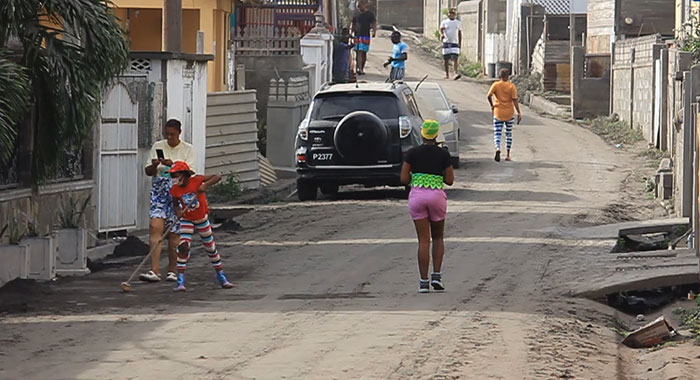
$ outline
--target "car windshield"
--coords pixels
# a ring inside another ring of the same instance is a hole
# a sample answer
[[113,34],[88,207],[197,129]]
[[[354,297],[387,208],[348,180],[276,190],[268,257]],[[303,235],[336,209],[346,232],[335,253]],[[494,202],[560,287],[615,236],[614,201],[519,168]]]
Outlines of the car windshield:
[[390,93],[339,93],[325,95],[318,97],[314,100],[313,111],[311,115],[312,120],[324,120],[340,119],[351,112],[358,111],[368,111],[373,113],[382,119],[391,119],[398,118],[399,112],[396,96]]
[[417,92],[417,101],[421,110],[425,109],[438,110],[448,110],[449,107],[445,100],[443,95],[438,89],[432,88],[427,88],[423,89],[419,88]]

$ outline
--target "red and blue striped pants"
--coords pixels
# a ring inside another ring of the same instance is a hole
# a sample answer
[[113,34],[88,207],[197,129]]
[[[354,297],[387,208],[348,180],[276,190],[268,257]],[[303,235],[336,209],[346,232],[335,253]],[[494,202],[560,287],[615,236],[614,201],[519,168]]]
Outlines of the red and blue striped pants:
[[[217,270],[222,270],[222,264],[220,256],[217,251],[211,225],[207,216],[199,221],[192,221],[183,219],[180,223],[180,238],[181,244],[186,243],[191,247],[192,236],[196,228],[196,230],[200,237],[201,241],[213,267]],[[184,272],[190,257],[190,249],[187,249],[186,254],[178,249],[177,267],[179,272]]]

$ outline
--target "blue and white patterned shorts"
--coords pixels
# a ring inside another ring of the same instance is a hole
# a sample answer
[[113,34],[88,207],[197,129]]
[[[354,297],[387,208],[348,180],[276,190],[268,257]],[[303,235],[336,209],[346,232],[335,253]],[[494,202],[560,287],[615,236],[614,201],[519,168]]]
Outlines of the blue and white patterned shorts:
[[[170,190],[173,185],[173,179],[155,176],[152,180],[152,185],[150,193],[150,218],[164,219],[169,223],[175,221],[176,217],[173,205],[173,201]],[[173,232],[178,232],[178,225],[173,225],[170,231]]]

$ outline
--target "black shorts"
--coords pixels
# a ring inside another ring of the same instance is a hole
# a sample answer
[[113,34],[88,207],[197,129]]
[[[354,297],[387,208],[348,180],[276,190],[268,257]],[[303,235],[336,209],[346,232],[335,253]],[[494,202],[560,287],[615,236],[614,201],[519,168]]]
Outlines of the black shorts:
[[444,60],[446,61],[457,60],[459,57],[459,55],[454,53],[449,53],[451,54],[447,54],[443,55]]

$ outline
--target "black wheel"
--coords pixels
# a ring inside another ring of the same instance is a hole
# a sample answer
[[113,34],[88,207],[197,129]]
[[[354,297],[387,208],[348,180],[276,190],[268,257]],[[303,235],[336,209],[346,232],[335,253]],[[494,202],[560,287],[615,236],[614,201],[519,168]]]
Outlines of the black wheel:
[[339,189],[339,185],[331,184],[324,184],[320,185],[320,190],[322,194],[327,195],[334,195],[338,193]]
[[302,201],[316,200],[317,196],[317,187],[314,183],[304,180],[297,180],[297,195],[299,200]]
[[460,167],[460,162],[459,157],[452,157],[451,160],[452,165],[454,169],[459,169]]

